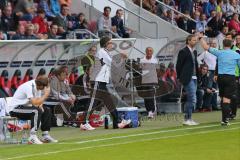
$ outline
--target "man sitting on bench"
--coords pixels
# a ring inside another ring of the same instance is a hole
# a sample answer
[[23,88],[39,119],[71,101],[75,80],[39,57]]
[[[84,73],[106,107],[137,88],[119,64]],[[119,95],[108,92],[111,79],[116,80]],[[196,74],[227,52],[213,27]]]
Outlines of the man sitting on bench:
[[[49,82],[48,83],[48,78],[44,76],[41,76],[36,79],[26,82],[18,87],[12,99],[9,104],[10,111],[9,113],[12,117],[16,117],[23,120],[31,120],[31,127],[30,136],[28,140],[28,143],[33,144],[42,144],[42,142],[55,142],[53,143],[59,142],[50,136],[48,132],[50,131],[51,123],[51,113],[49,109],[43,105],[43,103],[49,95],[50,91]],[[36,133],[39,127],[40,121],[41,123],[42,136],[41,142],[38,138]]]

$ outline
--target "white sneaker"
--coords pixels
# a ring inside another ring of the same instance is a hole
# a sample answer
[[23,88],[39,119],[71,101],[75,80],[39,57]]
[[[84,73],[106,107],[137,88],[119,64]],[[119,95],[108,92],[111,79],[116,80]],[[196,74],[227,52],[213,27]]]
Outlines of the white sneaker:
[[85,125],[81,124],[80,126],[80,129],[83,130],[89,130],[87,131],[95,130],[95,128],[93,127],[88,123],[84,124]]
[[150,119],[154,118],[154,113],[151,111],[149,111],[148,114],[148,118],[152,118]]
[[28,144],[44,144],[38,139],[37,135],[31,135],[28,140]]
[[56,143],[59,141],[53,138],[48,134],[46,135],[44,135],[41,140],[45,143]]
[[123,119],[121,123],[118,124],[118,128],[122,128],[120,129],[124,128],[131,123],[131,119],[127,120],[125,120]]
[[200,124],[192,120],[190,120],[191,125],[198,125]]
[[185,120],[183,123],[183,125],[186,125],[191,126],[192,125],[191,120]]

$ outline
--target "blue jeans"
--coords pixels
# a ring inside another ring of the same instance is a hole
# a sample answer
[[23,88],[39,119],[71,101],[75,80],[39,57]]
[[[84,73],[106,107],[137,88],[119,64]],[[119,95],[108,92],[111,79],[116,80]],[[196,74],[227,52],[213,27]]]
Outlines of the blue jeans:
[[[215,93],[211,94],[207,94],[205,99],[204,102],[203,106],[206,107],[211,107],[215,109],[217,108],[217,94]],[[218,87],[217,88],[217,84],[218,83],[214,82],[213,78],[214,80],[214,72],[213,70],[209,70],[209,77],[208,88],[213,88],[217,89]]]
[[197,89],[197,90],[196,94],[197,98],[196,108],[198,109],[202,109],[203,106],[204,96],[205,93],[203,89]]
[[192,119],[192,113],[195,107],[197,99],[196,97],[197,85],[197,80],[195,79],[191,79],[191,80],[188,84],[184,86],[184,90],[185,90],[187,96],[187,100],[185,106],[185,120]]

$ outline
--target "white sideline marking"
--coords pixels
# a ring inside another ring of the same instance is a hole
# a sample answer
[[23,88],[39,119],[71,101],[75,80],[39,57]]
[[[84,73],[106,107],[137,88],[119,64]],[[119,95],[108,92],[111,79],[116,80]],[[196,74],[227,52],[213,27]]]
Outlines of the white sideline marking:
[[116,143],[101,145],[85,147],[81,147],[72,149],[63,150],[59,151],[55,151],[42,153],[31,154],[19,156],[6,158],[4,159],[0,159],[1,160],[9,160],[23,158],[27,158],[35,156],[39,156],[46,155],[55,154],[59,153],[70,152],[82,150],[97,148],[106,147],[122,145],[135,143],[138,142],[143,142],[155,140],[165,139],[176,138],[186,136],[195,135],[208,134],[206,133],[222,132],[227,131],[240,129],[240,127],[234,127],[236,128],[222,129],[207,131],[203,131],[196,133],[190,133],[178,135],[170,136],[161,137],[157,138],[150,138],[139,140],[135,140],[126,142]]
[[[58,143],[61,144],[75,144],[73,143],[81,144],[93,142],[96,142],[109,140],[118,139],[127,138],[134,137],[143,136],[157,134],[162,133],[166,133],[180,131],[188,130],[201,129],[215,127],[219,126],[219,123],[218,125],[214,125],[202,126],[187,128],[174,129],[170,130],[165,130],[153,132],[145,133],[135,134],[123,136],[119,136],[107,138],[98,139],[90,140],[82,141],[71,143]],[[231,125],[240,124],[240,122],[234,122],[236,123],[231,123]]]

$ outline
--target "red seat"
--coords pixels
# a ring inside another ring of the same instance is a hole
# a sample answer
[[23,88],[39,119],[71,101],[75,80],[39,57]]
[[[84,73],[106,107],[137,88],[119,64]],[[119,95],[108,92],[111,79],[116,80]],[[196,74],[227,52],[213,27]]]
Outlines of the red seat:
[[32,69],[28,69],[23,79],[23,83],[24,83],[33,79],[33,70]]
[[11,80],[11,84],[12,92],[14,93],[16,90],[22,83],[21,75],[21,71],[17,69],[14,74]]
[[97,31],[97,22],[93,20],[94,21],[90,21],[88,24],[88,31],[89,29],[92,33],[96,33]]
[[78,70],[75,68],[73,68],[72,71],[69,76],[69,84],[75,84],[76,79],[77,81],[78,75]]
[[39,71],[38,75],[37,76],[37,77],[41,76],[45,76],[46,74],[46,70],[43,68],[42,67]]
[[51,67],[50,73],[49,71],[48,78],[49,78],[53,77],[54,73],[54,70],[56,69],[52,68]]
[[13,96],[11,89],[11,82],[8,77],[8,72],[7,70],[3,70],[3,71],[0,78],[0,84],[1,94],[4,94],[0,96],[6,97],[10,97]]

